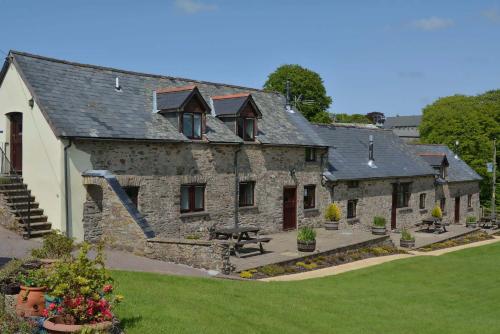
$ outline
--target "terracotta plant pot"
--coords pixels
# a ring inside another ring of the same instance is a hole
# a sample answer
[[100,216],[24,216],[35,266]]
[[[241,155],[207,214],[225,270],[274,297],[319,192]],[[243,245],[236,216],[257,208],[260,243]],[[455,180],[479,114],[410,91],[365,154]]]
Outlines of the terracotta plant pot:
[[400,239],[400,247],[409,248],[413,248],[415,245],[415,240],[406,240]]
[[315,250],[316,244],[316,240],[308,241],[303,241],[297,240],[297,243],[298,251],[303,252],[312,252]]
[[84,328],[90,328],[94,330],[101,331],[106,331],[110,329],[113,325],[111,321],[106,321],[94,324],[82,325],[75,325],[57,324],[49,320],[45,320],[43,324],[44,329],[46,329],[48,333],[52,334],[71,333],[80,332]]
[[381,226],[372,226],[372,234],[377,235],[385,235],[386,233],[386,228],[385,226],[379,227]]
[[44,298],[46,287],[29,287],[21,286],[20,291],[18,295],[16,309],[16,314],[22,317],[41,316],[41,312],[44,310],[45,298]]
[[324,225],[326,230],[338,230],[339,228],[339,222],[333,221],[326,221]]

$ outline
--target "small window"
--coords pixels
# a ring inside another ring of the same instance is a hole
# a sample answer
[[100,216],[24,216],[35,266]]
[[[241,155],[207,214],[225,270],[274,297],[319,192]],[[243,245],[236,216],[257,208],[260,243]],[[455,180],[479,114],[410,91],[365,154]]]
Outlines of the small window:
[[467,197],[467,204],[468,208],[472,208],[472,194],[468,194]]
[[304,209],[310,209],[315,208],[315,192],[316,186],[314,185],[308,185],[304,186]]
[[238,118],[238,136],[242,138],[243,140],[248,141],[254,141],[255,139],[255,119],[253,118]]
[[307,147],[305,150],[305,155],[306,155],[305,159],[307,162],[311,162],[316,161],[316,150],[315,148]]
[[355,218],[357,213],[356,214],[357,204],[358,200],[356,199],[352,200],[348,200],[347,205],[347,218]]
[[197,184],[190,185],[181,185],[181,206],[180,210],[183,214],[185,212],[189,212],[204,211],[204,201],[205,185]]
[[441,198],[440,201],[440,208],[443,214],[444,214],[446,210],[445,211],[446,207],[446,200],[445,198]]
[[138,208],[138,201],[139,187],[135,186],[125,186],[127,187],[123,187],[123,188],[125,192],[128,196],[136,208]]
[[394,185],[396,193],[397,203],[397,208],[399,208],[408,207],[411,194],[410,191],[410,183],[399,183],[401,184],[396,184]]
[[254,192],[255,182],[241,182],[239,185],[239,206],[241,207],[254,206]]
[[347,181],[347,187],[350,188],[358,188],[359,186],[359,181]]
[[202,114],[198,113],[182,113],[182,131],[185,136],[191,139],[201,139],[202,135]]
[[426,205],[426,195],[427,194],[423,193],[421,195],[420,193],[419,202],[419,208],[421,209],[425,209]]

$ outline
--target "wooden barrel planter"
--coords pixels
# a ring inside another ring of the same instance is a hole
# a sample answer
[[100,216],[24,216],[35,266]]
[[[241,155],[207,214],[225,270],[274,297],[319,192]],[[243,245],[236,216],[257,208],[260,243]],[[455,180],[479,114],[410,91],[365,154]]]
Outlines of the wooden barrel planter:
[[377,235],[385,235],[386,233],[386,228],[385,226],[379,227],[381,226],[372,226],[372,234]]
[[415,247],[415,240],[406,240],[400,239],[400,247],[407,248],[411,248]]
[[316,246],[316,240],[309,241],[305,241],[297,240],[297,243],[298,251],[303,252],[312,252],[315,250]]
[[329,221],[325,222],[324,226],[326,230],[338,230],[339,228],[339,222],[332,221]]
[[477,228],[478,226],[477,222],[466,222],[466,227],[469,228]]
[[94,324],[82,325],[70,325],[59,323],[53,322],[49,320],[45,320],[43,324],[44,329],[50,334],[74,333],[79,333],[85,328],[91,329],[95,331],[109,331],[113,325],[111,321],[106,321]]
[[18,295],[16,307],[16,314],[22,317],[41,316],[42,311],[46,308],[44,306],[45,302],[45,296],[44,298],[46,287],[32,287],[20,286],[20,291]]

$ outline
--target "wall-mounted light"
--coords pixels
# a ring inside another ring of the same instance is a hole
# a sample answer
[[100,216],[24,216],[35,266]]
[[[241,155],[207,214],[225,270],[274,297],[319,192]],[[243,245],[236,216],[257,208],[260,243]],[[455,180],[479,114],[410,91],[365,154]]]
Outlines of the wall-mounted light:
[[31,109],[32,108],[33,110],[34,104],[34,99],[32,98],[30,99],[29,99],[28,103]]
[[297,169],[294,168],[290,169],[290,176],[293,178],[297,177],[296,176],[296,170]]

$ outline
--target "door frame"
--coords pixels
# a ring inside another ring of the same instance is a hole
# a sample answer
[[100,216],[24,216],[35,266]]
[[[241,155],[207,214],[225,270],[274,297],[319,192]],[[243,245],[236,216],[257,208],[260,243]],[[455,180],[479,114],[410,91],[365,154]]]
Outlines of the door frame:
[[[283,220],[282,229],[285,231],[293,230],[297,229],[297,186],[284,186],[283,189],[283,202],[282,206],[283,206],[282,210],[283,214]],[[288,190],[294,190],[294,204],[295,208],[294,213],[294,222],[293,226],[285,226],[285,222],[286,222],[285,218],[286,214],[285,201],[285,192]]]
[[392,197],[391,216],[391,229],[396,229],[397,227],[397,195],[398,197],[397,188],[397,184],[392,184],[393,189],[392,190]]
[[461,200],[460,196],[458,196],[456,197],[455,198],[454,222],[456,223],[459,223],[460,221],[460,204]]
[[9,134],[8,138],[9,142],[9,159],[13,169],[9,172],[22,173],[22,167],[23,161],[22,157],[23,153],[23,114],[19,112],[13,112],[6,114],[9,122]]

